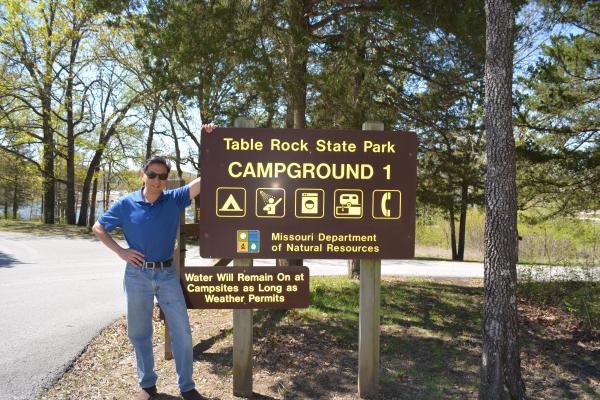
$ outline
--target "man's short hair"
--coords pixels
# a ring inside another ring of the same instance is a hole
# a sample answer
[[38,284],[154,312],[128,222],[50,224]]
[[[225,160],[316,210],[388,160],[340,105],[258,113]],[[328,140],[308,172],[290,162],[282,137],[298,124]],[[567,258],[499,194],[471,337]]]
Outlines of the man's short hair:
[[171,165],[169,161],[163,157],[159,156],[153,156],[144,162],[143,169],[144,173],[147,172],[149,166],[153,164],[161,164],[165,166],[167,170],[167,173],[169,173],[171,168]]

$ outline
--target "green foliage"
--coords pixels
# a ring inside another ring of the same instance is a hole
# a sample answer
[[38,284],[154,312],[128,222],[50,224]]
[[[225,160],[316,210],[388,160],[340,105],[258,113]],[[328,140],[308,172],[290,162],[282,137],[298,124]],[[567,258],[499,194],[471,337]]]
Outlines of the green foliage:
[[565,2],[548,1],[550,16],[571,28],[565,33],[553,36],[549,44],[543,46],[542,55],[524,82],[528,93],[521,93],[522,101],[517,123],[521,128],[519,148],[520,161],[519,176],[522,208],[541,205],[549,210],[549,215],[574,213],[583,210],[595,210],[600,208],[600,150],[600,102],[598,95],[600,88],[600,8],[599,2],[574,0]]
[[41,182],[35,168],[21,158],[15,155],[0,149],[0,210],[6,218],[19,219],[18,210],[35,198],[39,196],[41,187]]
[[523,235],[536,234],[541,234],[547,232],[551,232],[552,236],[557,239],[567,239],[573,242],[577,243],[581,246],[592,246],[596,243],[600,243],[600,225],[596,222],[590,220],[562,217],[532,225],[521,223],[519,227],[519,233]]
[[308,111],[311,126],[325,128],[342,128],[361,129],[363,122],[370,120],[382,121],[386,127],[397,125],[398,114],[382,102],[394,89],[388,83],[391,79],[399,81],[400,87],[406,78],[407,72],[390,71],[391,52],[396,45],[417,42],[417,38],[410,34],[410,25],[404,26],[385,15],[383,11],[375,12],[348,14],[335,21],[327,31],[330,37],[314,50],[313,56],[319,65],[311,76],[314,94],[310,99]]
[[248,57],[253,44],[243,31],[252,19],[251,7],[243,2],[210,1],[206,2],[171,2],[160,0],[149,0],[146,5],[146,12],[133,18],[135,25],[135,40],[138,47],[143,50],[143,61],[146,69],[157,86],[197,101],[204,120],[221,124],[232,123],[232,119],[226,119],[233,110],[228,109],[239,101],[235,88],[237,84],[237,75],[243,72],[241,62],[243,57]]
[[418,209],[418,213],[416,223],[416,242],[417,246],[426,246],[437,247],[445,249],[449,248],[449,239],[448,224],[440,210],[433,208],[428,208],[424,207]]
[[[76,144],[76,182],[81,182],[87,162],[100,147],[104,152],[100,165],[115,178],[114,185],[121,185],[117,172],[128,169],[126,158],[140,158],[147,114],[136,124],[119,123],[116,143],[100,144],[100,137],[126,100],[141,90],[159,89],[163,106],[181,100],[178,117],[186,121],[192,106],[199,106],[203,119],[230,126],[235,116],[252,116],[259,126],[281,126],[288,122],[291,96],[305,89],[307,126],[318,128],[360,128],[363,121],[375,119],[385,122],[386,129],[418,131],[420,143],[418,193],[420,203],[440,209],[446,219],[483,202],[484,163],[483,114],[484,9],[481,1],[456,1],[304,2],[306,9],[298,15],[299,2],[266,0],[233,2],[221,0],[199,1],[134,0],[104,1],[45,0],[41,2],[4,1],[2,5],[0,105],[0,144],[30,154],[39,167],[40,115],[40,83],[53,78],[52,127],[58,158],[65,158],[65,74],[70,42],[79,34],[84,40],[77,67],[75,111],[84,113]],[[598,208],[600,151],[597,144],[598,108],[598,6],[594,1],[543,1],[550,19],[577,27],[553,38],[543,49],[543,55],[525,80],[527,91],[520,97],[519,174],[522,209],[543,204],[550,214]],[[450,231],[442,220],[433,230],[420,223],[418,236],[425,245],[446,245]],[[54,7],[58,11],[51,49],[45,47],[42,16]],[[93,15],[93,24],[79,33],[74,26]],[[52,59],[56,76],[49,77],[43,57]],[[57,179],[64,179],[66,166],[57,160]],[[516,0],[513,5],[517,11],[525,2]],[[467,241],[480,243],[467,233]],[[24,43],[18,32],[26,33]]]
[[519,235],[523,238],[519,246],[520,262],[541,263],[555,265],[567,265],[571,264],[584,265],[600,259],[600,224],[593,220],[566,217],[556,218],[536,223],[530,223],[527,213],[522,213],[519,225]]
[[[584,265],[595,262],[600,259],[600,224],[595,220],[568,217],[556,218],[549,220],[540,221],[532,216],[533,211],[519,213],[518,232],[522,239],[519,243],[519,262],[531,264],[569,265]],[[446,215],[438,209],[421,206],[418,210],[416,229],[417,256],[439,255],[439,251],[432,253],[433,249],[447,250],[450,246],[450,234]],[[470,208],[466,220],[467,233],[466,238],[466,259],[482,261],[484,252],[484,229],[485,217],[484,210],[480,208]],[[546,214],[544,209],[539,213]]]

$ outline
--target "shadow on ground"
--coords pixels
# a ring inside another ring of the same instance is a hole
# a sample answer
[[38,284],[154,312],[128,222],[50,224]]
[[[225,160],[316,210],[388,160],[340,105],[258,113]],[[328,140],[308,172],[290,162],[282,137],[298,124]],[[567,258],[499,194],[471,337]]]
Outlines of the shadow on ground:
[[[476,397],[478,354],[477,342],[470,337],[478,331],[477,316],[473,322],[463,316],[477,314],[477,302],[454,304],[438,296],[440,290],[459,293],[463,301],[465,297],[479,298],[481,289],[432,284],[425,292],[422,285],[401,284],[382,287],[382,308],[380,399],[395,399],[472,398]],[[353,398],[357,390],[358,361],[357,357],[358,337],[358,285],[331,291],[315,291],[311,299],[311,308],[305,311],[289,310],[259,310],[254,314],[254,375],[274,377],[268,382],[255,382],[255,399],[281,399],[334,398]],[[221,374],[232,369],[232,348],[228,345],[216,353],[204,353],[212,344],[229,335],[230,331],[224,330],[195,346],[195,357],[211,364],[212,373]],[[262,384],[267,385],[266,390],[256,390]],[[465,381],[474,383],[465,388]],[[465,365],[476,366],[465,369]]]
[[153,397],[153,399],[158,400],[178,400],[182,399],[178,396],[175,396],[167,394],[162,393],[158,393],[157,395]]
[[[380,389],[377,399],[477,399],[481,342],[482,288],[434,283],[416,283],[396,281],[383,284],[381,296]],[[254,318],[254,399],[352,399],[357,398],[358,362],[358,283],[350,283],[334,289],[313,287],[310,309],[285,311],[265,310],[256,312]],[[597,364],[600,354],[597,347],[583,347],[577,337],[551,338],[522,321],[521,335],[525,359],[523,367],[529,394],[536,398],[579,398],[584,393],[597,394],[598,389],[585,382],[598,382],[600,374]],[[209,362],[214,373],[231,373],[232,359],[232,345],[223,346],[217,353],[202,353],[214,343],[230,335],[230,331],[222,332],[196,345],[195,358]],[[551,377],[549,366],[554,366],[564,372],[563,376]],[[587,337],[587,343],[596,339]]]
[[0,251],[0,268],[12,268],[19,264],[23,264],[20,261],[10,255],[7,254]]

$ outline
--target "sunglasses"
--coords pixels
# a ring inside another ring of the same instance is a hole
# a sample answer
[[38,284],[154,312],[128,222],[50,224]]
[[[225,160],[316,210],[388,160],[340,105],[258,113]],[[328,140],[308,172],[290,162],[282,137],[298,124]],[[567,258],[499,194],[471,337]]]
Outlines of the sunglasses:
[[169,174],[167,173],[158,173],[151,171],[149,172],[145,172],[145,174],[149,179],[153,179],[157,177],[162,181],[167,180]]

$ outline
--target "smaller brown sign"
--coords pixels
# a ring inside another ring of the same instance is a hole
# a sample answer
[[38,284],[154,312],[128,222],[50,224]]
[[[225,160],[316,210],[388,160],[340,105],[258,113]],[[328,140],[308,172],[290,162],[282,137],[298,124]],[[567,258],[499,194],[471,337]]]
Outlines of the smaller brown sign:
[[188,309],[273,309],[306,308],[309,304],[309,269],[303,266],[282,267],[184,267],[180,279]]

